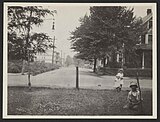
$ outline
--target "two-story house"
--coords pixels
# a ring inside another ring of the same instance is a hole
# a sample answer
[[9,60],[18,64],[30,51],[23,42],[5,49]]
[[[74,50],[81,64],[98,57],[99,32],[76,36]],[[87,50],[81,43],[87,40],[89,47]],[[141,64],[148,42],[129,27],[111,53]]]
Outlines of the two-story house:
[[142,35],[141,36],[140,44],[138,45],[137,46],[137,51],[139,54],[141,58],[141,67],[142,69],[147,68],[151,68],[152,66],[152,13],[151,9],[147,9],[147,14],[143,19],[143,23],[142,23],[145,30],[144,34]]

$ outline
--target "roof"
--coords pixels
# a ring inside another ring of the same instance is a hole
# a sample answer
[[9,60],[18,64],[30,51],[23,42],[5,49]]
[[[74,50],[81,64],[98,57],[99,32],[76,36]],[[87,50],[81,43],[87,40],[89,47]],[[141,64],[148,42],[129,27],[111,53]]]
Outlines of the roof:
[[139,44],[141,45],[136,45],[137,50],[152,50],[152,45],[148,44]]
[[151,27],[148,31],[148,34],[151,35],[152,35],[152,29]]
[[143,24],[144,24],[152,18],[152,13],[149,14],[142,18]]

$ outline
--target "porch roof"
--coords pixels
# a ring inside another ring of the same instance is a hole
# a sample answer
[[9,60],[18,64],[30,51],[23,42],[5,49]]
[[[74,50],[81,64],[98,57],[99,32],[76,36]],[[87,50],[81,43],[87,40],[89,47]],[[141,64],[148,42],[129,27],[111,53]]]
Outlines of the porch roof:
[[148,44],[139,44],[141,45],[136,45],[137,50],[152,50],[152,45]]

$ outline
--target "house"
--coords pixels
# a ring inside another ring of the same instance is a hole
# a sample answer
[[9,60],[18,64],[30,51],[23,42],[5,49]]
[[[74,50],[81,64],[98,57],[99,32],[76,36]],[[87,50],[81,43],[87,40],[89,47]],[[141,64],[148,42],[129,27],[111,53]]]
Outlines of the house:
[[151,9],[147,9],[147,13],[145,17],[142,18],[142,26],[144,27],[144,31],[143,33],[140,37],[140,43],[136,45],[137,49],[136,48],[136,52],[139,56],[136,55],[135,52],[129,52],[125,51],[125,46],[124,42],[123,45],[116,50],[118,51],[112,51],[112,55],[111,53],[110,56],[106,56],[106,60],[104,62],[103,59],[97,59],[97,65],[96,63],[97,68],[100,67],[108,66],[112,68],[119,68],[121,67],[126,68],[124,67],[131,68],[137,68],[141,67],[142,69],[147,68],[152,68],[152,11]]
[[[137,61],[140,63],[136,66],[137,68],[137,66],[143,68],[141,69],[147,68],[151,68],[152,66],[152,11],[151,9],[147,9],[147,13],[146,16],[142,18],[142,25],[144,29],[144,31],[142,35],[140,37],[140,43],[136,45],[137,51],[136,49],[136,53],[140,56],[137,59]],[[116,52],[116,59],[115,59],[117,63],[119,63],[123,68],[123,65],[129,61],[130,62],[129,56],[125,56],[125,58],[123,55],[124,51],[123,53],[123,48],[124,44],[120,50]]]
[[137,54],[139,54],[141,58],[141,67],[142,69],[147,68],[151,68],[152,66],[152,13],[151,9],[147,9],[147,15],[141,20],[143,20],[143,24],[142,22],[144,29],[145,27],[145,31],[143,35],[141,35],[140,42],[139,46],[138,44],[137,47]]
[[[52,63],[52,58],[53,50],[48,50],[44,53],[37,53],[35,56],[35,61],[43,61],[47,63]],[[53,58],[54,56],[53,63],[60,65],[61,63],[60,53],[56,51],[55,50],[54,54]]]

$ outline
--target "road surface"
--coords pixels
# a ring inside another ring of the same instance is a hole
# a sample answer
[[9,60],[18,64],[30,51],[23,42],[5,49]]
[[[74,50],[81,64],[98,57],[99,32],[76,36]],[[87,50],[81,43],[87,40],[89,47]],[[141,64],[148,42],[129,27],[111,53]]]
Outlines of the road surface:
[[[43,73],[35,76],[31,76],[31,80],[32,86],[39,87],[49,87],[54,88],[61,87],[70,88],[74,88],[76,85],[76,68],[74,67],[63,67],[61,68],[56,70]],[[79,84],[80,88],[99,89],[113,89],[114,81],[115,77],[113,76],[109,76],[103,75],[105,76],[99,76],[93,73],[91,69],[79,68]],[[27,79],[27,75],[23,75],[19,74],[8,73],[8,86],[27,86],[28,81]],[[141,88],[152,88],[152,80],[150,79],[140,79],[140,82]],[[136,81],[136,79],[124,77],[124,82],[123,89],[129,89],[129,83],[132,81]]]

